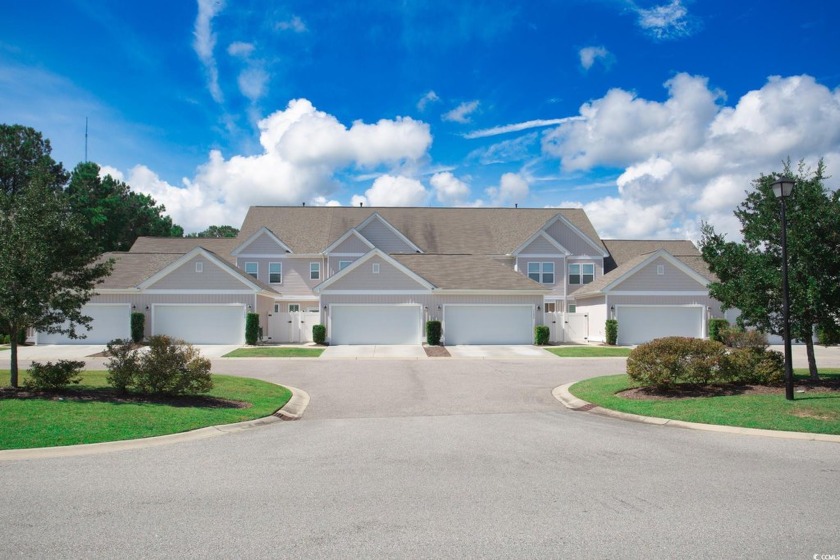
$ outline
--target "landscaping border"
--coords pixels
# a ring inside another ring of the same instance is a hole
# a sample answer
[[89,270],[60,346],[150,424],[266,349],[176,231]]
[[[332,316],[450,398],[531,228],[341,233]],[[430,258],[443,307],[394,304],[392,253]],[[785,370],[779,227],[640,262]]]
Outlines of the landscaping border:
[[86,444],[63,446],[21,449],[0,450],[0,461],[83,456],[146,448],[204,439],[247,430],[286,420],[297,420],[301,418],[310,401],[310,397],[305,391],[282,384],[293,394],[285,405],[270,416],[236,423],[205,427],[189,431],[145,438]]
[[587,412],[623,420],[661,426],[684,428],[688,429],[774,438],[840,443],[840,435],[772,430],[698,423],[664,418],[645,416],[617,411],[598,406],[578,398],[571,394],[569,388],[577,382],[573,382],[556,387],[551,394],[567,408],[576,411]]

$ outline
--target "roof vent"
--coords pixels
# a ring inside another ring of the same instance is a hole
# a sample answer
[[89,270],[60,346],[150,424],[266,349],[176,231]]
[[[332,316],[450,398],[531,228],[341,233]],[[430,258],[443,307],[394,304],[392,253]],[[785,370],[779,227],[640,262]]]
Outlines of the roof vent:
[[363,207],[364,202],[363,204],[363,202],[359,202],[359,206],[360,208]]
[[518,203],[515,203],[515,208],[519,209],[518,208]]
[[304,207],[306,206],[306,202],[302,202],[302,206]]

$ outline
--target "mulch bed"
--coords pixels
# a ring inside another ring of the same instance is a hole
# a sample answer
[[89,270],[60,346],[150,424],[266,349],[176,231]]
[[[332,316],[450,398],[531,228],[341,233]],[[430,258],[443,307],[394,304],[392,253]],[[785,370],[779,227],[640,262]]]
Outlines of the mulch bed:
[[451,356],[447,349],[443,346],[432,346],[424,345],[423,347],[427,357],[451,357]]
[[[664,400],[703,397],[709,397],[760,394],[784,394],[785,390],[784,386],[744,385],[726,384],[707,386],[681,385],[670,389],[661,390],[646,387],[629,389],[616,394],[621,397],[636,400]],[[794,389],[797,394],[813,392],[840,392],[840,379],[812,380],[797,380]]]
[[103,402],[119,404],[162,404],[175,407],[222,408],[250,408],[250,403],[203,395],[165,396],[157,396],[133,394],[121,395],[109,388],[72,388],[60,391],[34,391],[24,388],[0,387],[0,400],[11,399],[36,399],[60,401],[97,402]]

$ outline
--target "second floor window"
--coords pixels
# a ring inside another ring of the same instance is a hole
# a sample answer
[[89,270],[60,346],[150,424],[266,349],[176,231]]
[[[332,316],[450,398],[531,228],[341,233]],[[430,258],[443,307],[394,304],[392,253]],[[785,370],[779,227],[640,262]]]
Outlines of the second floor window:
[[569,264],[569,284],[573,285],[586,284],[591,283],[594,279],[594,264],[589,263],[587,264]]
[[258,263],[254,262],[245,262],[245,273],[255,278],[258,278]]
[[269,283],[274,284],[278,284],[282,283],[282,263],[269,263]]
[[316,262],[310,262],[310,280],[316,280],[320,278],[320,263]]
[[555,284],[555,271],[553,262],[529,262],[527,266],[528,277],[537,282],[545,284]]

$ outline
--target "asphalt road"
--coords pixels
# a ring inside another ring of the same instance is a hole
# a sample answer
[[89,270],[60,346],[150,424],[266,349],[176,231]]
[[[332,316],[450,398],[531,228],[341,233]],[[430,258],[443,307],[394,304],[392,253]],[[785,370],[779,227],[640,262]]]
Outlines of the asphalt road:
[[103,455],[0,463],[0,557],[5,558],[604,558],[813,558],[815,554],[840,555],[840,445],[693,431],[627,422],[566,410],[551,397],[551,388],[571,380],[621,370],[622,360],[537,360],[507,361],[439,359],[415,361],[231,360],[213,369],[273,380],[305,389],[313,399],[303,419],[200,441]]

